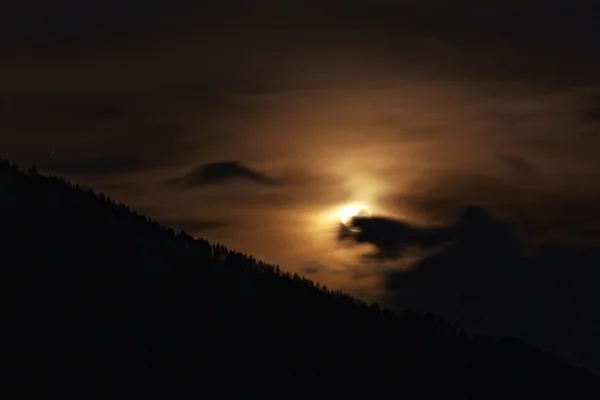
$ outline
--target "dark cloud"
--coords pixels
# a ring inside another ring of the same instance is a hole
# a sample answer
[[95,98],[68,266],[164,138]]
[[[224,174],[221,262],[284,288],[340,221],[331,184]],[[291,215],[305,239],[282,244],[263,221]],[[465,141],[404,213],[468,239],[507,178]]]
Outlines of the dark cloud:
[[[408,214],[416,221],[427,223],[441,223],[446,224],[457,218],[463,208],[476,204],[484,207],[488,211],[521,227],[534,220],[555,219],[558,212],[562,217],[570,217],[579,224],[588,225],[585,216],[577,212],[577,201],[588,210],[593,206],[593,178],[582,173],[558,171],[549,173],[532,162],[521,157],[510,155],[499,155],[500,166],[505,167],[485,172],[432,172],[433,178],[415,184],[410,194],[392,195],[382,201],[388,209]],[[586,187],[587,195],[575,194],[575,189],[582,186]],[[548,167],[550,163],[545,163],[543,167]],[[570,210],[565,215],[565,209]],[[566,236],[570,232],[563,232]]]
[[[435,179],[420,184],[411,195],[393,195],[382,201],[391,209],[397,208],[403,211],[407,211],[414,215],[420,220],[424,220],[436,223],[447,223],[458,217],[462,209],[472,204],[479,204],[487,208],[510,207],[515,204],[529,201],[530,193],[536,191],[536,185],[540,182],[527,180],[522,186],[514,178],[514,176],[506,177],[474,172],[465,172],[463,173],[442,173]],[[515,166],[510,166],[512,173]],[[506,160],[501,160],[506,164]]]
[[403,255],[402,250],[408,247],[415,247],[431,248],[455,241],[459,238],[470,238],[475,243],[478,237],[469,237],[474,232],[485,231],[488,238],[498,234],[500,241],[506,228],[494,223],[485,210],[480,207],[471,206],[464,209],[459,219],[456,223],[447,226],[431,227],[416,226],[406,222],[384,217],[355,217],[351,223],[353,231],[346,228],[339,228],[345,232],[340,234],[341,238],[350,239],[358,243],[369,243],[375,246],[378,251],[377,256],[383,259],[390,258],[398,258]]
[[[0,129],[7,133],[0,140],[4,155],[25,164],[35,164],[57,172],[88,172],[98,173],[105,169],[108,173],[184,162],[191,154],[178,144],[188,133],[179,120],[182,109],[165,107],[175,94],[161,98],[162,93],[156,94],[127,93],[102,91],[92,89],[80,90],[66,88],[62,91],[50,91],[42,90],[11,95],[0,98]],[[105,156],[118,151],[119,156]],[[210,149],[210,144],[206,140],[205,146]],[[186,104],[193,99],[185,99]]]
[[225,109],[229,111],[241,111],[242,107],[234,102],[225,82],[217,91],[214,84],[199,83],[189,76],[183,81],[170,81],[153,88],[155,82],[147,83],[148,87],[143,90],[128,88],[125,82],[114,79],[120,86],[108,89],[102,88],[102,82],[92,82],[86,87],[69,87],[66,83],[64,88],[52,90],[39,89],[32,91],[24,90],[0,97],[0,116],[5,127],[16,127],[25,125],[33,121],[64,130],[68,133],[80,132],[91,126],[99,125],[109,130],[126,124],[145,122],[165,123],[192,113],[196,116],[207,117]]
[[301,273],[307,275],[312,276],[317,275],[322,271],[326,269],[326,267],[318,262],[312,261],[313,262],[308,262],[303,265],[300,269]]
[[470,204],[479,204],[494,216],[511,223],[521,239],[529,243],[539,243],[545,241],[564,243],[582,243],[589,244],[600,243],[600,201],[593,182],[597,179],[596,174],[570,173],[549,175],[544,173],[525,160],[508,160],[504,157],[503,161],[511,174],[488,174],[468,173],[443,175],[429,183],[426,182],[417,187],[411,195],[394,195],[383,201],[388,209],[397,210],[409,216],[413,222],[447,225],[458,218],[462,210]]
[[[111,175],[120,172],[130,172],[178,163],[172,156],[177,142],[175,138],[183,134],[179,126],[165,123],[147,121],[128,122],[110,127],[95,126],[81,130],[78,136],[72,128],[61,130],[58,124],[33,129],[21,127],[13,130],[10,136],[0,139],[3,145],[3,155],[26,165],[36,164],[39,168],[55,173],[100,174],[104,172]],[[181,160],[189,156],[182,148]],[[29,143],[35,143],[32,147]]]
[[127,111],[119,105],[108,102],[97,102],[99,103],[79,104],[73,107],[72,114],[73,118],[91,122],[123,118],[127,116]]
[[164,33],[177,27],[174,22],[184,20],[187,13],[194,8],[192,2],[186,0],[167,3],[160,0],[151,0],[147,1],[131,0],[126,1],[108,0],[102,1],[92,0],[85,6],[75,0],[41,0],[33,2],[24,2],[16,0],[6,0],[0,9],[0,37],[4,38],[0,42],[5,48],[32,49],[48,48],[56,50],[57,48],[84,49],[88,46],[106,46],[124,40],[141,40],[144,36],[160,31]]
[[358,268],[354,268],[352,269],[351,270],[351,274],[352,278],[356,280],[360,280],[373,277],[375,272],[367,270]]
[[88,121],[94,123],[104,119],[123,118],[128,116],[127,111],[121,103],[123,99],[111,98],[105,94],[92,92],[84,93],[52,92],[41,91],[33,93],[29,92],[5,97],[0,100],[0,115],[4,121],[11,120],[17,122],[33,118],[43,117],[48,118],[83,121]]
[[500,155],[500,159],[503,164],[508,167],[511,171],[516,173],[522,176],[534,175],[536,172],[536,168],[535,164],[519,156],[507,154],[502,154],[504,155]]
[[584,119],[589,122],[596,123],[600,123],[600,105],[592,107],[585,111],[584,115]]
[[225,161],[221,162],[212,162],[206,163],[188,173],[184,176],[170,181],[170,183],[181,185],[185,187],[199,187],[214,184],[220,184],[232,181],[245,181],[267,186],[277,185],[279,182],[263,173],[256,171],[236,161]]
[[578,122],[582,122],[585,124],[590,124],[594,125],[600,123],[600,93],[596,87],[581,100],[581,102],[576,112],[577,114]]
[[[218,48],[219,60],[235,61],[230,49],[219,48],[226,38],[237,37],[243,46],[268,43],[271,53],[287,51],[291,39],[311,45],[297,44],[306,54],[307,48],[329,43],[329,52],[340,52],[373,50],[390,63],[414,67],[414,73],[432,72],[476,77],[490,74],[512,78],[525,75],[536,80],[560,79],[567,80],[598,79],[597,67],[600,42],[596,33],[596,23],[600,14],[600,7],[593,0],[577,0],[566,5],[557,1],[506,1],[483,5],[473,1],[446,2],[441,0],[417,2],[411,1],[313,1],[263,2],[251,5],[242,0],[193,2],[185,0],[171,2],[130,0],[90,1],[86,7],[73,0],[52,1],[41,0],[36,7],[23,6],[20,0],[8,0],[8,5],[0,13],[2,47],[16,51],[66,48],[81,52],[92,52],[102,47],[144,44],[169,40],[174,48],[184,40],[192,41],[198,48]],[[220,40],[196,41],[191,38],[218,37]],[[240,67],[250,68],[250,64],[240,63]],[[558,59],[555,55],[557,51],[565,56]]]
[[448,233],[442,229],[420,228],[394,219],[382,217],[354,217],[350,224],[352,230],[344,226],[340,226],[340,232],[339,237],[342,239],[349,239],[359,243],[369,243],[375,246],[378,252],[372,257],[383,259],[400,257],[402,253],[402,249],[408,246],[415,246],[429,244],[441,244],[446,238]]
[[[469,207],[455,223],[426,232],[436,238],[428,242],[417,240],[418,244],[426,248],[434,245],[442,231],[446,244],[431,252],[410,269],[401,271],[389,270],[383,274],[389,305],[398,309],[415,308],[434,313],[474,331],[516,336],[545,348],[572,362],[600,372],[598,339],[600,335],[599,303],[600,297],[596,289],[600,282],[600,246],[575,247],[553,244],[542,245],[532,248],[524,245],[516,236],[510,225],[495,218],[480,207]],[[355,239],[358,243],[362,237],[385,250],[392,245],[402,247],[416,241],[405,232],[424,232],[419,228],[400,221],[378,218],[369,223],[365,220],[360,225],[362,232],[356,234]],[[402,252],[396,252],[397,259],[402,260]]]

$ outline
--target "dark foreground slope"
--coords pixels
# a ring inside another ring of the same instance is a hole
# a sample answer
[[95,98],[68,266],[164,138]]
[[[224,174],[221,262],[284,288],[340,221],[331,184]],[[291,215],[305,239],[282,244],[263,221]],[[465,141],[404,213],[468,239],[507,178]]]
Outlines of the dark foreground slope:
[[252,393],[270,393],[282,398],[318,398],[326,392],[338,398],[424,397],[434,395],[446,398],[474,398],[544,396],[554,398],[599,398],[597,378],[515,340],[466,336],[431,316],[409,313],[395,315],[286,273],[247,256],[165,228],[100,195],[70,185],[63,180],[41,176],[33,171],[26,174],[4,161],[0,161],[0,257],[3,312],[2,355],[3,378],[26,389],[48,393],[56,389],[79,388],[88,391],[133,389],[151,394],[164,390],[171,394],[183,392],[220,398],[234,390],[247,397]]

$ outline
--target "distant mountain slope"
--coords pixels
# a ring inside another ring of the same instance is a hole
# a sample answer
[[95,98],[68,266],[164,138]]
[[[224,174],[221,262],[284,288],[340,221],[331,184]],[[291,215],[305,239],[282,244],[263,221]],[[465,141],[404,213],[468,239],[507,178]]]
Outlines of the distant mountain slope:
[[[476,398],[542,396],[554,398],[600,398],[598,378],[513,339],[468,336],[433,316],[408,312],[398,315],[331,290],[248,256],[166,228],[101,195],[59,179],[41,176],[34,170],[25,173],[6,161],[0,161],[0,288],[4,303],[2,361],[6,378],[13,382],[26,382],[25,388],[44,391],[68,387],[120,389],[126,387],[150,394],[159,389],[222,397],[226,391],[239,390],[238,395],[249,396],[251,386],[261,394],[269,392],[283,398],[318,398],[325,395],[343,398],[390,398],[411,397]],[[216,392],[207,384],[228,383]]]

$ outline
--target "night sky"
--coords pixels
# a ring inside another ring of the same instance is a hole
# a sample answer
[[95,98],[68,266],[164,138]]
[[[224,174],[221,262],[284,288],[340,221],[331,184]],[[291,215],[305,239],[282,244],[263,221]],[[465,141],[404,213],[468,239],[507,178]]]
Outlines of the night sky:
[[[460,269],[464,263],[456,259],[440,273],[415,266],[436,246],[395,236],[393,223],[408,232],[451,228],[465,206],[481,205],[488,219],[510,224],[510,236],[521,241],[520,257],[540,243],[597,250],[600,243],[600,4],[596,1],[529,1],[355,0],[287,1],[29,0],[7,0],[0,7],[0,155],[52,175],[60,175],[103,192],[157,220],[367,299],[396,304],[399,287],[421,306],[453,318],[441,293],[451,292],[454,277],[474,274]],[[524,278],[512,269],[505,281],[520,283],[524,315],[541,315],[540,307],[559,292],[548,292],[548,273],[538,270]],[[494,294],[483,314],[499,309],[480,326],[504,329],[503,316],[515,290],[493,285],[485,266],[477,269],[484,278],[456,284]],[[580,349],[555,347],[564,337],[540,336],[547,325],[523,328],[517,322],[513,331],[588,366],[593,364],[585,339]],[[341,218],[364,210],[364,219],[384,224],[374,237],[358,237],[355,230],[340,229]],[[564,322],[580,310],[560,303],[547,311],[570,331],[595,333],[586,313],[578,322]],[[552,282],[581,279],[594,291],[600,274],[594,270],[573,278],[567,261]],[[471,311],[464,324],[480,322]]]

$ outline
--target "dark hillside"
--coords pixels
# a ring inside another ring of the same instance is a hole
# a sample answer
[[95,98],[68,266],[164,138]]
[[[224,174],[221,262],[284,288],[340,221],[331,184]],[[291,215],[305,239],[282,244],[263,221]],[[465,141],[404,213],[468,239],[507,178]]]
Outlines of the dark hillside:
[[[326,391],[336,398],[424,397],[475,398],[542,396],[546,398],[600,398],[598,380],[585,372],[513,339],[468,336],[433,316],[409,312],[397,315],[362,302],[223,247],[168,229],[112,200],[59,179],[40,175],[34,170],[24,173],[6,161],[0,161],[0,287],[3,298],[3,377],[28,389],[44,391],[77,387],[94,393],[101,389],[117,390],[126,387],[151,394],[160,389],[222,398],[226,390],[238,390],[248,398],[248,383],[265,395],[269,391],[281,398],[317,398]],[[206,384],[230,383],[216,391]]]

